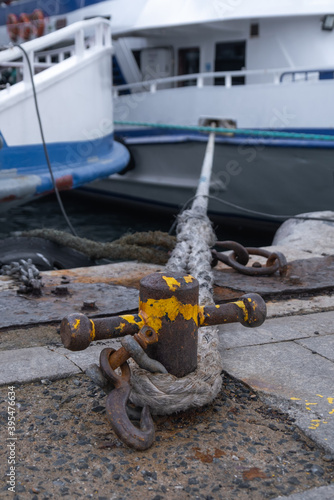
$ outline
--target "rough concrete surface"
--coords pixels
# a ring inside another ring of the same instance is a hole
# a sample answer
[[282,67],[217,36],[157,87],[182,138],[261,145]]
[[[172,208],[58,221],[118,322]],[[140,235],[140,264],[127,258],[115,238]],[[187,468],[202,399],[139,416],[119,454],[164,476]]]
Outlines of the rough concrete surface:
[[[223,390],[212,404],[202,408],[168,416],[156,417],[154,422],[156,438],[152,447],[142,453],[128,448],[117,438],[111,428],[105,413],[106,395],[86,376],[82,374],[60,380],[15,384],[15,431],[9,437],[8,416],[8,401],[12,401],[8,386],[0,388],[0,454],[0,497],[18,500],[65,499],[79,498],[103,500],[131,500],[135,498],[153,500],[197,499],[206,500],[260,500],[307,490],[314,487],[326,486],[334,480],[334,463],[329,455],[318,449],[296,426],[292,418],[262,403],[254,392],[227,375],[223,379]],[[7,448],[7,443],[14,443],[15,461],[15,494],[8,490],[7,461],[12,449]]]
[[[328,328],[329,335],[315,335],[315,324],[312,317],[303,317],[305,331],[304,338],[308,334],[313,337],[300,340],[297,328],[296,333],[297,340],[292,339],[289,324],[291,318],[268,320],[265,324],[265,342],[260,343],[256,335],[255,345],[251,345],[251,335],[248,340],[248,345],[237,345],[232,336],[231,341],[232,348],[228,344],[228,339],[223,335],[222,347],[221,351],[224,368],[227,372],[259,392],[264,399],[269,398],[281,408],[293,414],[298,425],[321,446],[334,454],[334,363],[330,358],[331,354],[329,350],[321,355],[311,348],[300,344],[309,342],[313,343],[327,341],[328,344],[334,336],[332,328]],[[275,331],[280,321],[283,332],[287,331],[287,339],[275,337]],[[334,317],[334,313],[324,313],[327,318]],[[321,317],[316,318],[321,325]]]
[[[327,294],[268,302],[268,320],[258,329],[244,328],[238,325],[226,325],[220,329],[220,349],[224,368],[223,388],[217,399],[208,407],[155,419],[156,439],[152,448],[142,453],[129,449],[118,439],[111,429],[105,413],[105,394],[82,372],[93,362],[97,362],[100,351],[108,342],[94,343],[84,352],[72,353],[62,347],[59,335],[59,323],[18,328],[14,326],[0,329],[1,437],[0,447],[5,457],[1,462],[1,497],[13,498],[6,481],[8,451],[6,443],[9,439],[10,391],[15,391],[16,482],[15,499],[90,498],[119,500],[137,498],[152,500],[172,499],[239,500],[287,497],[291,500],[327,500],[334,497],[334,297],[330,290]],[[318,236],[310,240],[304,233],[310,227],[315,231],[313,221],[297,222],[277,235],[273,249],[281,251],[285,249],[287,258],[308,258],[333,253],[333,224],[322,224],[321,247]],[[116,265],[106,266],[97,276],[90,267],[88,277],[83,270],[70,274],[74,283],[110,283],[138,288],[138,278],[144,276],[139,267],[134,267],[134,277],[129,277],[127,264],[121,263],[119,279]],[[50,286],[58,283],[61,274],[47,273]],[[3,290],[16,288],[6,282]],[[155,270],[147,266],[144,274]]]

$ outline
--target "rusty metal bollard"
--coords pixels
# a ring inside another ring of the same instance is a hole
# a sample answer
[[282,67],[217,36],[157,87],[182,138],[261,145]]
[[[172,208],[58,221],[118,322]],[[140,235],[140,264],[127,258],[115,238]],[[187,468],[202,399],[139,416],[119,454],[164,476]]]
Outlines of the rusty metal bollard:
[[83,350],[94,340],[114,338],[137,333],[145,324],[157,332],[159,339],[156,344],[148,346],[147,351],[148,355],[157,360],[165,366],[168,372],[178,377],[182,377],[195,370],[197,366],[197,343],[198,327],[237,322],[249,327],[259,326],[264,322],[266,315],[266,306],[262,297],[257,294],[248,294],[241,297],[238,301],[221,305],[201,306],[198,303],[199,286],[197,280],[191,276],[178,273],[161,273],[150,274],[141,280],[140,285],[139,310],[138,314],[91,320],[83,314],[73,314],[63,319],[61,326],[61,337],[65,347],[71,350]]

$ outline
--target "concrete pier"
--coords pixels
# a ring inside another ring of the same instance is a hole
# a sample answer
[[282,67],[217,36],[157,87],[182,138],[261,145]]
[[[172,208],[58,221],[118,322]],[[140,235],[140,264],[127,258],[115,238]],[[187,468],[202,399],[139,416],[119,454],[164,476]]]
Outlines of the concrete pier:
[[[220,351],[226,376],[237,384],[241,383],[259,402],[287,417],[310,444],[314,443],[329,465],[334,463],[334,273],[330,259],[333,255],[334,241],[334,224],[329,222],[307,221],[288,221],[278,231],[271,250],[283,252],[289,262],[316,260],[318,270],[323,262],[327,270],[323,286],[302,289],[303,276],[290,276],[291,288],[267,300],[268,316],[264,324],[256,329],[246,329],[238,324],[220,326]],[[68,310],[82,312],[83,300],[95,302],[94,310],[87,313],[91,318],[136,312],[138,304],[138,286],[140,278],[163,268],[160,266],[127,262],[97,267],[45,272],[43,276],[43,297],[32,299],[17,294],[17,284],[6,278],[0,278],[1,319],[0,330],[0,382],[3,400],[8,386],[15,385],[17,392],[31,384],[40,384],[41,390],[58,380],[85,377],[84,373],[88,366],[97,362],[102,348],[117,345],[117,341],[94,342],[83,352],[70,352],[61,345],[58,328],[61,320]],[[325,499],[334,498],[334,477],[332,472],[332,484],[319,483],[320,474],[315,474],[313,483],[302,484],[297,481],[290,500]],[[201,498],[200,493],[192,493],[181,481],[179,490],[148,494],[147,498],[172,498],[179,493],[178,498]],[[221,281],[231,279],[231,271],[220,263],[216,271],[220,276],[220,285],[215,288],[218,301],[223,301]],[[54,293],[65,276],[68,282],[66,295]],[[246,285],[240,282],[237,288],[227,287],[228,296],[234,297]],[[289,493],[289,489],[276,490],[272,488],[269,498]],[[233,498],[245,498],[246,485],[233,494]],[[203,498],[229,498],[208,490]],[[269,294],[270,283],[280,278],[269,276],[265,284],[265,293]],[[216,440],[218,450],[225,438],[217,433]],[[319,217],[334,218],[332,213],[317,213]],[[190,421],[187,433],[191,441],[193,426]],[[248,498],[258,499],[256,490]],[[122,492],[118,498],[131,498]],[[248,484],[243,472],[243,483]],[[158,441],[156,448],[164,446]],[[213,455],[211,460],[221,460]],[[293,283],[298,284],[294,292]],[[104,494],[95,498],[105,498]],[[142,456],[137,452],[140,461]],[[235,455],[239,461],[237,450]]]

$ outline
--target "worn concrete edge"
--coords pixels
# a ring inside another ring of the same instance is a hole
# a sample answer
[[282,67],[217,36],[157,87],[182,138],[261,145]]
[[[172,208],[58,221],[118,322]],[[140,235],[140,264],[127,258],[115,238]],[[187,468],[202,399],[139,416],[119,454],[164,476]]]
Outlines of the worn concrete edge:
[[[49,358],[48,369],[49,367],[49,373],[42,376],[29,376],[22,380],[18,381],[17,377],[10,381],[4,381],[0,376],[0,386],[15,384],[20,385],[24,383],[38,382],[44,379],[57,380],[67,378],[84,373],[87,367],[91,364],[97,361],[97,353],[101,351],[106,344],[93,346],[85,351],[79,352],[74,352],[68,351],[64,348],[52,348],[42,347],[48,352]],[[333,448],[327,446],[322,439],[318,440],[316,435],[312,434],[303,426],[298,421],[298,409],[294,407],[293,403],[282,398],[265,393],[261,391],[255,391],[263,403],[268,406],[275,407],[296,419],[294,424],[320,448],[331,455],[333,455]],[[278,497],[274,500],[282,500],[286,499],[293,500],[331,500],[334,496],[334,484],[318,488],[314,488],[286,497]],[[26,348],[29,351],[30,361],[38,363],[40,358],[40,347]],[[57,368],[59,364],[59,357],[65,358],[67,362],[71,363],[71,369],[57,372]],[[15,364],[11,363],[11,370],[19,374],[22,366],[20,360]],[[231,374],[234,379],[244,383],[244,382]],[[229,375],[228,371],[224,371]]]
[[[13,379],[12,382],[0,380],[0,386],[15,384],[20,385],[24,383],[37,382],[44,379],[55,380],[66,378],[83,373],[90,362],[96,361],[96,353],[105,346],[97,345],[88,350],[83,352],[84,356],[84,361],[83,366],[80,360],[80,353],[67,352],[64,348],[56,351],[45,347],[42,348],[48,351],[50,357],[54,360],[54,364],[50,363],[48,366],[50,370],[49,376],[44,375],[43,378],[34,376],[28,377],[24,380],[18,381]],[[334,498],[334,484],[331,485],[314,488],[287,496],[279,496],[273,500],[330,500]],[[260,399],[263,403],[272,407],[276,407],[282,411],[296,418],[298,411],[292,404],[283,398],[278,397],[266,394],[260,391],[256,391]],[[54,374],[55,369],[58,365],[59,356],[63,357],[72,364],[72,370]],[[28,348],[31,360],[38,363],[40,355],[40,347]],[[332,454],[333,449],[326,449],[323,442],[317,442],[316,436],[313,434],[308,436],[322,449]],[[12,369],[18,373],[21,367],[21,361],[18,361],[16,365],[12,365]],[[300,428],[305,435],[309,434],[305,428]],[[294,423],[299,429],[298,421]],[[231,375],[235,380],[239,379]],[[75,363],[71,357],[77,361]]]
[[[44,379],[53,380],[58,380],[85,373],[86,369],[93,363],[98,363],[101,350],[106,347],[120,348],[120,343],[114,340],[110,340],[101,344],[92,345],[84,351],[74,352],[67,350],[63,347],[56,348],[47,346],[39,347],[32,347],[21,349],[0,351],[0,359],[2,369],[0,376],[0,386],[12,385],[19,385],[25,383],[37,382]],[[47,355],[47,365],[42,374],[36,375],[36,367],[40,366],[41,354],[41,350],[44,350]],[[26,353],[25,364],[26,371],[22,373],[22,353]],[[4,362],[1,358],[5,358],[7,354],[10,359]],[[30,367],[35,367],[27,373]]]
[[[92,346],[85,351],[75,352],[68,351],[64,348],[33,347],[24,349],[25,353],[29,354],[28,364],[32,366],[39,366],[41,355],[41,349],[48,353],[47,371],[39,376],[33,371],[25,374],[25,378],[18,378],[17,374],[22,373],[22,361],[17,354],[22,353],[22,349],[1,352],[4,357],[7,352],[11,354],[9,362],[10,366],[10,372],[16,374],[10,378],[6,377],[6,363],[3,363],[2,373],[0,376],[0,386],[12,384],[18,384],[34,382],[44,379],[57,380],[84,373],[89,365],[98,362],[99,354],[104,347],[106,347],[107,342],[102,345],[98,345]],[[334,456],[334,448],[314,433],[310,432],[307,426],[302,424],[302,417],[297,406],[291,401],[279,396],[266,393],[260,390],[255,390],[256,394],[265,405],[276,408],[295,419],[295,425],[321,449]],[[245,383],[227,370],[223,372],[240,382]],[[60,357],[67,362],[59,366]],[[18,360],[13,362],[12,358],[17,356]],[[108,343],[115,344],[115,342],[111,341]]]
[[334,482],[331,485],[314,488],[308,489],[310,490],[305,490],[299,493],[295,493],[289,496],[282,496],[276,497],[272,500],[283,500],[287,499],[292,500],[333,500],[334,496]]
[[[321,437],[309,430],[309,424],[303,424],[303,415],[295,404],[291,401],[273,394],[269,394],[257,389],[256,390],[250,386],[249,386],[258,396],[259,398],[265,405],[278,410],[286,414],[295,419],[293,423],[299,430],[327,454],[328,454],[334,458],[334,449],[333,445],[331,446],[330,442],[326,443]],[[231,374],[231,376],[226,370],[226,373],[234,379],[244,384],[245,382]],[[317,413],[311,414],[310,412],[309,417],[313,416],[317,419]]]
[[[46,347],[31,347],[23,349],[4,351],[0,353],[3,357],[7,354],[19,358],[15,361],[10,359],[6,362],[1,362],[2,368],[0,378],[0,386],[13,385],[17,386],[26,383],[37,382],[44,379],[57,380],[70,377],[84,372],[80,367],[66,356],[60,353],[50,350]],[[41,356],[40,356],[42,348],[48,355],[48,361],[47,368],[43,373],[38,375],[35,369],[28,373],[24,372],[22,374],[22,360],[20,356],[23,352],[29,355],[26,359],[26,370],[27,368],[40,365]],[[66,366],[59,367],[59,361],[66,361]]]

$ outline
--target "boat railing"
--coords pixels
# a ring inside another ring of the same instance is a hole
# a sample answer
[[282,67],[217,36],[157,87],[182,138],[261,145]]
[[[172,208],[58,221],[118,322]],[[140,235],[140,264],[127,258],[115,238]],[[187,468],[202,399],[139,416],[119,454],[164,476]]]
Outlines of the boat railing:
[[280,75],[280,83],[287,81],[293,81],[291,82],[301,81],[334,79],[334,68],[329,68],[325,69],[316,69],[308,70],[286,71]]
[[[111,48],[111,29],[109,20],[101,18],[94,18],[87,20],[77,22],[58,31],[53,32],[42,37],[26,42],[22,44],[28,56],[34,73],[36,69],[43,70],[67,58],[74,56],[79,59],[85,56],[85,52],[90,49]],[[0,68],[5,67],[21,68],[23,75],[23,81],[30,82],[30,76],[28,64],[19,47],[14,46],[0,52]],[[67,40],[69,46],[58,49],[49,49],[63,42]]]
[[[317,79],[321,80],[326,79],[333,78],[334,74],[333,68],[329,67],[321,70],[303,69],[291,70],[291,68],[227,71],[215,72],[197,73],[145,80],[138,82],[116,86],[113,89],[115,97],[129,92],[146,92],[155,93],[157,90],[166,89],[166,86],[182,87],[182,84],[195,86],[200,89],[205,86],[214,84],[223,86],[228,89],[235,85],[252,84],[246,81],[246,77],[265,77],[265,83],[269,83],[277,85],[285,83],[284,81],[290,74],[290,81],[299,81],[296,75],[303,74],[309,75],[303,80],[314,80],[317,74]],[[253,83],[264,83],[264,78],[254,78]]]
[[[70,44],[58,48],[54,48],[46,50],[42,50],[35,54],[35,66],[39,68],[39,63],[45,64],[48,68],[49,67],[73,56],[76,54],[75,44],[71,43]],[[84,40],[86,50],[95,46],[95,42],[94,37],[89,37]]]

